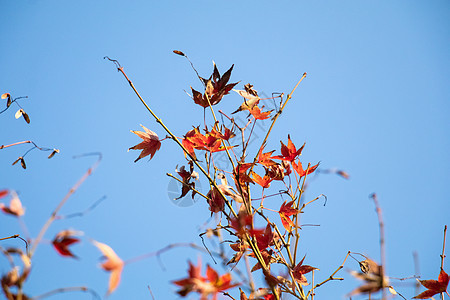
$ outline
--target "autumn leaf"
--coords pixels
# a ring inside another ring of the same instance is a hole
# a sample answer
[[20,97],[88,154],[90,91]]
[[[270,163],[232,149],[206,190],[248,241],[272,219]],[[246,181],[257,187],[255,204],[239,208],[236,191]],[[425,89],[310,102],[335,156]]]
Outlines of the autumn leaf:
[[[0,203],[0,208],[4,213],[18,217],[22,216],[25,212],[25,208],[23,208],[22,204],[16,192],[12,191],[10,192],[11,196],[11,199],[8,207],[4,203]],[[5,190],[3,190],[3,195],[2,197],[7,195],[4,194]]]
[[262,177],[256,173],[252,171],[252,180],[259,185],[264,188],[268,188],[270,187],[270,183],[274,180],[267,174]]
[[306,277],[303,275],[315,270],[317,270],[317,268],[307,265],[303,265],[303,262],[306,256],[304,256],[302,260],[293,268],[293,274],[296,281],[302,285],[308,285],[308,283]]
[[206,276],[201,276],[201,265],[200,261],[197,267],[190,262],[189,262],[188,277],[180,280],[173,281],[174,284],[182,288],[177,292],[180,296],[184,297],[192,292],[196,292],[200,294],[202,300],[206,300],[210,296],[212,296],[212,299],[216,299],[218,293],[234,287],[238,285],[238,284],[231,283],[231,275],[228,273],[220,276],[215,270],[208,265],[207,266]]
[[140,143],[128,149],[131,150],[142,150],[142,151],[139,156],[134,162],[136,162],[142,158],[146,157],[146,156],[150,155],[150,159],[152,159],[156,151],[160,149],[161,145],[161,143],[159,139],[157,134],[150,130],[145,127],[146,126],[141,125],[141,127],[146,131],[144,132],[140,131],[136,131],[130,130],[144,140]]
[[264,146],[260,148],[258,155],[258,161],[256,161],[266,167],[270,167],[277,164],[276,162],[271,159],[271,156],[275,150],[269,152],[263,153]]
[[117,287],[120,281],[121,274],[123,269],[124,263],[120,258],[113,250],[110,246],[96,241],[91,242],[100,250],[107,260],[101,264],[101,268],[102,268],[106,271],[111,273],[110,276],[109,284],[108,288],[107,295],[111,294]]
[[200,77],[205,86],[205,92],[206,93],[202,94],[191,87],[193,95],[192,97],[195,103],[205,108],[209,106],[209,104],[214,105],[218,104],[221,100],[224,95],[228,94],[231,89],[238,83],[227,84],[230,78],[232,70],[234,65],[221,76],[219,72],[215,63],[214,64],[214,69],[212,74],[209,79],[205,79]]
[[56,250],[59,254],[63,256],[67,256],[75,258],[79,258],[73,254],[69,249],[69,245],[70,246],[81,241],[77,238],[73,236],[78,235],[82,233],[72,230],[63,230],[56,235],[52,242],[53,245]]
[[427,290],[412,298],[415,299],[426,299],[430,298],[436,294],[446,292],[448,284],[449,284],[449,277],[447,273],[442,269],[441,270],[437,281],[435,280],[419,280],[419,281]]
[[302,164],[299,160],[297,165],[295,162],[292,162],[292,166],[295,171],[296,171],[300,178],[302,178],[302,177],[312,173],[316,170],[319,165],[319,163],[313,166],[311,166],[309,162],[308,166],[306,170],[303,169]]
[[293,161],[300,155],[305,145],[304,143],[298,150],[297,150],[290,138],[290,135],[288,135],[288,143],[287,147],[281,140],[281,156],[275,156],[271,158],[293,162],[291,161]]
[[[261,112],[261,109],[257,106],[255,105],[253,108],[249,109],[250,114],[257,120],[264,120],[269,118],[270,117],[270,113],[274,110],[272,110],[265,112]],[[263,107],[264,109],[264,106]]]
[[296,209],[292,208],[292,204],[293,205],[295,201],[291,201],[287,203],[286,204],[286,200],[281,206],[279,212],[280,217],[283,225],[285,229],[289,232],[293,231],[292,230],[292,227],[295,227],[295,225],[291,219],[289,218],[290,216],[298,214],[300,212]]

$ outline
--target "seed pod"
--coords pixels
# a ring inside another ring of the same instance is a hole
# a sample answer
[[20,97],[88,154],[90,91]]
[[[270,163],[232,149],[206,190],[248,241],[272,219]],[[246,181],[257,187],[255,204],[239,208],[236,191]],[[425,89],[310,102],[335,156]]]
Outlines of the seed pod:
[[173,54],[174,53],[181,56],[185,56],[186,55],[182,52],[178,50],[173,50]]

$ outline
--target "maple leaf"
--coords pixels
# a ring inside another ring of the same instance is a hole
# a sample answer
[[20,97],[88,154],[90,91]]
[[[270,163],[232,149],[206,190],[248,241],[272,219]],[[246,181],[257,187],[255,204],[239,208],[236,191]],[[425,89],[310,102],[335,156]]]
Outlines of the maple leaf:
[[70,230],[63,230],[56,235],[52,242],[53,245],[55,249],[59,254],[63,256],[67,256],[75,258],[79,258],[73,254],[69,249],[68,247],[75,243],[77,243],[81,241],[79,239],[74,237],[74,235],[78,235],[81,233],[76,231]]
[[103,253],[107,260],[101,264],[101,268],[102,268],[106,271],[111,273],[110,276],[109,284],[108,288],[107,295],[111,294],[117,287],[120,281],[121,274],[123,269],[124,263],[120,258],[113,250],[110,246],[96,241],[92,241],[95,246]]
[[[257,106],[255,105],[253,108],[249,109],[250,114],[257,120],[264,120],[269,118],[270,117],[270,113],[274,110],[272,110],[265,112],[261,112],[261,109]],[[265,106],[261,107],[264,108],[264,107]]]
[[[216,130],[216,127],[214,127],[209,134],[219,139],[226,140],[228,140],[227,141],[235,136],[235,133],[231,130],[228,128],[224,126],[221,126],[221,129],[220,131]],[[225,131],[224,132],[223,135],[221,131]]]
[[271,159],[271,156],[275,150],[269,152],[263,153],[264,146],[260,148],[258,155],[258,161],[256,161],[266,167],[270,167],[277,164],[276,162]]
[[308,285],[308,283],[306,277],[303,275],[315,270],[317,270],[317,268],[307,265],[303,265],[303,262],[306,256],[306,254],[301,261],[293,268],[293,275],[295,280],[302,285]]
[[319,165],[320,162],[313,166],[312,167],[310,163],[308,163],[308,166],[306,170],[303,169],[302,164],[299,160],[297,165],[293,160],[292,165],[293,169],[296,171],[300,178],[302,178],[302,177],[312,173],[316,170]]
[[228,94],[231,89],[238,83],[227,84],[230,78],[232,70],[234,65],[221,76],[219,72],[215,63],[214,64],[214,69],[212,74],[209,79],[205,79],[200,77],[205,86],[205,92],[206,93],[202,94],[191,87],[193,95],[192,97],[195,103],[205,108],[209,106],[209,104],[214,105],[218,104],[221,100],[224,95]]
[[[22,216],[25,212],[25,208],[23,207],[21,202],[18,196],[15,191],[11,191],[10,193],[11,195],[11,199],[8,207],[4,203],[0,203],[0,208],[4,213],[18,217]],[[8,192],[6,189],[6,195],[4,189],[3,191],[0,191],[3,193],[2,197],[6,196]]]
[[435,280],[419,280],[419,281],[427,290],[412,298],[415,299],[426,299],[430,298],[436,294],[446,292],[448,284],[449,284],[449,277],[447,273],[442,269],[441,270],[437,281]]
[[136,162],[142,158],[146,157],[146,156],[150,155],[150,159],[152,159],[156,151],[160,149],[161,145],[161,143],[159,139],[157,134],[150,130],[145,127],[146,126],[141,125],[141,127],[146,131],[144,132],[140,131],[136,131],[130,130],[144,140],[140,143],[128,149],[131,150],[142,150],[142,151],[139,156],[134,162]]
[[287,147],[281,140],[281,156],[275,156],[271,158],[278,159],[288,161],[294,161],[301,153],[305,145],[304,143],[298,150],[297,150],[290,138],[290,135],[288,135],[288,143]]
[[274,180],[267,174],[267,170],[266,173],[263,178],[262,177],[254,172],[252,170],[252,180],[256,183],[260,185],[261,187],[266,188],[270,187],[270,183]]
[[201,262],[197,267],[190,262],[189,263],[188,277],[177,281],[173,281],[174,284],[182,287],[177,293],[183,297],[187,296],[191,292],[196,292],[200,294],[202,300],[206,300],[210,296],[212,296],[212,299],[216,299],[218,293],[234,287],[239,284],[231,284],[231,275],[227,273],[221,276],[212,268],[207,264],[206,277],[201,275]]
[[291,201],[287,203],[286,204],[286,200],[281,206],[279,212],[280,217],[283,225],[285,229],[289,232],[293,231],[292,230],[292,227],[295,227],[295,225],[291,219],[289,218],[290,216],[298,214],[300,212],[296,209],[292,208],[292,204],[293,205],[295,201]]

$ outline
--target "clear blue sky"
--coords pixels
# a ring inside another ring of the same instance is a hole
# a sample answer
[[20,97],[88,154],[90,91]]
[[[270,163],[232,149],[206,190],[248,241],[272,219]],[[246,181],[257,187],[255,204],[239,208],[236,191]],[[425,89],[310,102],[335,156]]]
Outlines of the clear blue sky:
[[[96,151],[103,152],[103,161],[97,170],[76,193],[62,210],[63,214],[82,211],[105,194],[108,198],[87,216],[55,222],[36,253],[32,274],[24,289],[33,297],[57,287],[87,285],[103,295],[107,288],[108,275],[97,266],[100,253],[87,240],[91,238],[109,244],[123,260],[154,251],[174,242],[201,242],[198,236],[210,213],[203,200],[190,207],[176,207],[168,197],[169,180],[165,174],[185,162],[175,144],[165,141],[153,160],[133,163],[139,152],[126,150],[141,140],[128,130],[138,130],[142,124],[164,137],[165,133],[151,118],[113,65],[102,58],[106,55],[118,59],[148,103],[179,137],[203,121],[203,111],[182,91],[201,86],[186,60],[171,53],[175,48],[187,53],[202,76],[209,76],[214,59],[222,73],[235,63],[231,82],[252,83],[260,93],[289,92],[304,71],[308,73],[274,129],[268,149],[279,149],[279,140],[285,141],[289,132],[296,145],[306,142],[303,161],[320,162],[322,168],[340,168],[352,175],[349,181],[330,175],[318,176],[311,183],[305,198],[310,199],[322,193],[328,196],[327,206],[311,205],[301,220],[321,227],[304,227],[300,255],[307,254],[307,262],[321,269],[315,280],[325,279],[339,266],[348,250],[364,253],[379,260],[377,218],[368,194],[376,192],[382,205],[387,234],[388,273],[395,277],[406,277],[414,274],[412,251],[418,251],[422,278],[436,278],[439,271],[443,226],[450,223],[449,184],[450,114],[450,3],[446,1],[285,1],[278,3],[266,1],[183,1],[1,1],[0,93],[30,97],[20,102],[31,118],[31,125],[14,118],[14,108],[0,116],[0,145],[30,139],[41,146],[60,148],[61,154],[48,161],[45,153],[34,151],[26,156],[28,170],[10,164],[28,148],[21,146],[0,150],[0,187],[17,190],[27,211],[24,220],[32,236],[36,235],[54,207],[95,159],[91,158],[71,159],[75,155]],[[125,267],[120,286],[110,299],[151,299],[146,285],[151,287],[156,299],[175,299],[175,287],[168,281],[185,277],[188,259],[197,261],[198,252],[182,249],[162,254],[165,270],[152,258]],[[48,243],[59,230],[68,228],[85,231],[83,242],[71,248],[81,259],[77,261],[58,256]],[[359,284],[342,270],[345,281],[326,284],[316,292],[321,299],[339,299]],[[22,232],[14,218],[0,215],[0,237]],[[234,111],[242,100],[236,95],[229,95],[217,107],[228,112]],[[410,299],[415,290],[402,283],[395,286]],[[63,299],[89,299],[88,295],[66,294]],[[8,272],[8,262],[0,257],[0,273]],[[348,261],[347,268],[358,268],[354,261]],[[19,240],[0,244],[20,246]]]

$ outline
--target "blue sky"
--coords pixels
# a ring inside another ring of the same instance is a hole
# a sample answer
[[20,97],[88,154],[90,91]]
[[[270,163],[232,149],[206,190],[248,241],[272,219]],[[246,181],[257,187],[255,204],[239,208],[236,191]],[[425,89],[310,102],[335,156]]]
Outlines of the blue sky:
[[[28,149],[26,145],[4,149],[0,153],[0,188],[15,189],[27,210],[24,220],[32,236],[36,235],[51,211],[96,158],[90,157],[71,159],[75,155],[98,151],[104,155],[101,165],[63,208],[62,214],[82,211],[104,195],[107,199],[85,217],[54,222],[36,254],[32,274],[24,289],[33,297],[57,287],[87,285],[103,295],[107,288],[108,275],[97,266],[100,253],[89,243],[88,237],[109,244],[123,260],[154,251],[174,242],[200,242],[198,235],[210,216],[204,200],[188,207],[178,207],[169,199],[170,181],[166,174],[186,162],[175,144],[165,141],[150,163],[146,159],[133,163],[139,152],[126,150],[141,140],[128,130],[140,130],[141,123],[163,137],[165,133],[149,115],[111,63],[102,59],[106,55],[118,60],[148,103],[179,137],[203,122],[203,112],[183,91],[202,87],[186,60],[171,53],[175,48],[188,54],[202,77],[210,76],[213,59],[222,73],[234,64],[231,82],[241,81],[237,88],[250,81],[260,93],[289,92],[304,72],[308,73],[276,125],[266,149],[279,149],[279,140],[286,141],[288,132],[297,145],[307,142],[302,161],[321,162],[322,169],[337,168],[347,171],[352,178],[347,181],[333,174],[314,177],[305,196],[309,200],[322,193],[328,196],[327,205],[313,204],[302,217],[302,222],[321,225],[303,228],[300,255],[307,254],[308,263],[320,268],[316,280],[325,279],[339,266],[348,250],[364,253],[379,260],[377,218],[368,195],[376,191],[382,207],[386,228],[388,272],[393,277],[406,277],[414,274],[413,251],[418,251],[422,278],[436,278],[439,271],[443,227],[450,222],[447,190],[450,170],[449,150],[450,4],[446,1],[343,1],[223,2],[79,1],[70,3],[58,1],[1,1],[0,93],[9,92],[15,97],[28,95],[20,103],[31,118],[31,125],[15,118],[13,108],[0,115],[0,145],[30,139],[41,146],[60,149],[61,153],[49,161],[44,153],[34,150],[26,156],[27,170],[10,164]],[[125,267],[121,284],[110,299],[151,299],[147,287],[151,287],[156,299],[176,299],[175,288],[169,281],[185,277],[188,260],[197,261],[198,252],[182,249],[162,254],[165,270],[152,258]],[[68,228],[85,231],[85,239],[72,249],[81,259],[77,261],[58,256],[48,243],[59,230]],[[329,283],[316,292],[320,298],[327,299],[346,294],[359,284],[342,270],[345,281]],[[0,237],[22,232],[16,220],[8,216],[0,216]],[[229,95],[216,108],[233,112],[242,103],[238,95]],[[403,283],[395,286],[407,297],[413,297],[414,289]],[[0,273],[9,270],[6,260],[0,258]],[[64,299],[80,299],[80,294],[66,294]],[[0,244],[22,246],[17,240]],[[355,261],[349,261],[347,268],[357,269]]]

